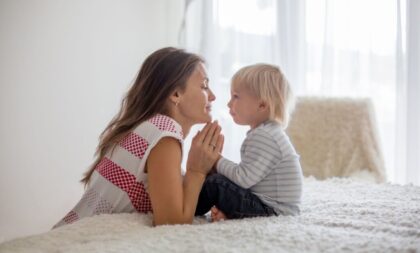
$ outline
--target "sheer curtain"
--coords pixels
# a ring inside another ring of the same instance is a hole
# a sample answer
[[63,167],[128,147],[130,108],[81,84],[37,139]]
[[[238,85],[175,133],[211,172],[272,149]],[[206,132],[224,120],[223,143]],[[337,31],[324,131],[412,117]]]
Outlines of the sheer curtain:
[[420,18],[420,1],[414,0],[399,0],[397,4],[398,11],[397,62],[397,78],[396,91],[397,95],[396,104],[396,128],[397,138],[395,147],[396,159],[394,175],[394,181],[401,183],[409,182],[420,185],[420,98],[420,34],[419,30]]
[[388,178],[391,182],[420,184],[420,112],[418,112],[420,91],[419,34],[419,1],[411,0],[281,0],[191,0],[186,2],[185,26],[183,30],[182,43],[187,49],[200,53],[207,59],[211,84],[217,96],[214,108],[214,115],[221,123],[226,137],[224,155],[234,160],[239,161],[239,147],[245,136],[246,128],[236,126],[230,118],[226,104],[229,98],[229,80],[233,73],[242,66],[259,62],[267,62],[279,65],[286,74],[296,95],[370,97],[374,103],[381,142],[385,160]]

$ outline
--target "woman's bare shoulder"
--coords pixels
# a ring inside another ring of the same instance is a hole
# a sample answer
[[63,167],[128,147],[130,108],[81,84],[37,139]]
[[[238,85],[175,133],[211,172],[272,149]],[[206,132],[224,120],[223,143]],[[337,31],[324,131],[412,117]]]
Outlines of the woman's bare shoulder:
[[169,164],[176,165],[180,165],[182,157],[181,145],[179,141],[175,138],[171,137],[164,137],[158,141],[158,142],[153,148],[150,153],[147,164],[150,165],[150,163],[162,165]]

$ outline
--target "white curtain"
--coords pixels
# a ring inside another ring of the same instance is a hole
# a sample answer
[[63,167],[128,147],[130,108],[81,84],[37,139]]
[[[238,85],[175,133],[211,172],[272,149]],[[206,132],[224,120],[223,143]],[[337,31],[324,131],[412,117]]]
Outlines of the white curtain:
[[420,184],[420,102],[420,98],[419,28],[420,20],[419,1],[412,0],[236,0],[188,0],[186,4],[185,25],[183,29],[182,44],[188,49],[201,54],[206,58],[209,67],[210,83],[217,96],[214,108],[214,117],[219,119],[226,137],[224,155],[234,160],[239,161],[239,148],[246,132],[247,128],[236,126],[230,118],[226,104],[229,98],[229,81],[234,72],[242,66],[259,62],[266,62],[279,65],[286,74],[296,95],[370,97],[374,103],[380,136],[387,172],[388,180],[392,182]]
[[420,28],[420,1],[416,0],[398,0],[397,7],[398,7],[397,58],[396,107],[396,144],[394,148],[395,152],[395,161],[394,181],[401,183],[409,183],[420,184],[420,98]]

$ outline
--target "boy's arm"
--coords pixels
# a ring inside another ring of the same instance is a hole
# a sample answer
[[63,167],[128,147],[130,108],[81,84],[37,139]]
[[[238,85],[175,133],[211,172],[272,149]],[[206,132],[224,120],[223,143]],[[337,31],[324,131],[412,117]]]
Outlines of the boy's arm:
[[255,161],[251,163],[246,163],[242,162],[237,164],[227,159],[222,158],[219,163],[217,170],[217,172],[227,177],[233,182],[243,188],[247,189],[253,186],[260,181],[269,173],[271,168],[267,166],[260,166],[262,165],[259,161]]
[[262,131],[260,131],[255,133],[246,140],[246,145],[241,155],[243,160],[238,164],[231,161],[225,158],[221,157],[216,164],[217,168],[217,172],[225,176],[238,185],[246,189],[251,187],[267,176],[280,159],[280,155],[278,146],[268,134]]

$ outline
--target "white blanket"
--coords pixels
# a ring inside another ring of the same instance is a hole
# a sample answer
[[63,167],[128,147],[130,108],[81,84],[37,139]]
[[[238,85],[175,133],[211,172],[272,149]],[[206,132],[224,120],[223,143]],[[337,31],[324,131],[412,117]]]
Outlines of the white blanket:
[[420,187],[359,182],[348,179],[332,179],[325,181],[320,181],[310,178],[304,180],[304,196],[300,216],[257,218],[238,220],[230,220],[217,223],[209,223],[204,219],[196,219],[193,225],[183,225],[151,227],[151,215],[125,214],[102,215],[84,219],[76,223],[41,234],[13,240],[0,245],[0,252],[203,252],[362,252],[420,252]]

